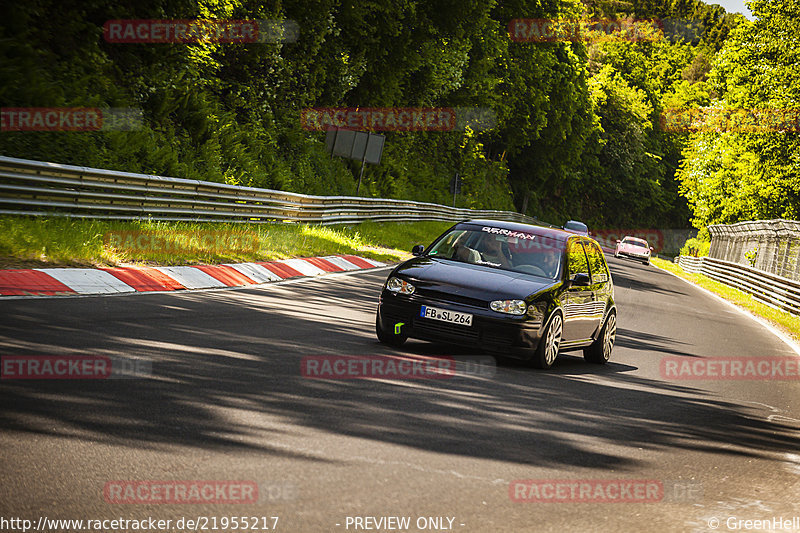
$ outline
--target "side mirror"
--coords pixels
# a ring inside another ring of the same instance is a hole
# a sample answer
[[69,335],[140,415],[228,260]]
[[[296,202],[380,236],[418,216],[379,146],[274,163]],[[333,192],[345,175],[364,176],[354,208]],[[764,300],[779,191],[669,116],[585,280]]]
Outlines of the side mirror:
[[651,252],[655,250],[654,249],[653,247],[649,247],[649,248]]
[[582,273],[577,273],[571,277],[569,281],[571,286],[588,286],[591,284],[591,280],[588,274]]
[[418,244],[413,247],[411,251],[412,255],[416,256],[420,256],[423,254],[424,250],[424,245],[420,244]]
[[617,245],[618,244],[622,241],[618,239],[616,241]]

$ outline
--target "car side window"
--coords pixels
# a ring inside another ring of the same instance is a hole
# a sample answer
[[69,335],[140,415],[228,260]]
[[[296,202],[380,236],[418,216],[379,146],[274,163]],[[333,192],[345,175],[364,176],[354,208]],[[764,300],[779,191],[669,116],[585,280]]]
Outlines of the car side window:
[[574,239],[567,242],[567,248],[568,275],[570,278],[576,274],[581,273],[588,275],[589,273],[588,263],[582,242],[578,239]]
[[591,271],[592,284],[608,282],[608,273],[602,250],[598,246],[596,243],[590,241],[584,243],[586,250]]

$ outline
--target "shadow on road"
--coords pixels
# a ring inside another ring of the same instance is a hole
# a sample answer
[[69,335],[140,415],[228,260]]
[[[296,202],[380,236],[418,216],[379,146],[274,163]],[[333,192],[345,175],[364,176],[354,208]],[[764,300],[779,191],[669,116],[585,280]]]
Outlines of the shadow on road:
[[667,289],[656,281],[671,275],[653,266],[646,266],[628,259],[616,258],[611,255],[606,255],[615,287],[630,289],[640,292],[643,297],[651,297],[651,293],[684,297],[690,297],[685,291],[673,288]]
[[644,351],[657,352],[674,355],[693,357],[698,357],[695,353],[680,350],[675,347],[686,344],[680,341],[663,336],[649,333],[644,333],[623,328],[618,328],[615,346],[629,348]]
[[[376,302],[383,272],[271,288],[203,293],[3,302],[0,342],[5,354],[100,354],[150,358],[153,362],[153,379],[94,381],[5,381],[0,384],[0,427],[4,430],[142,448],[236,449],[322,462],[325,457],[286,448],[282,431],[310,428],[334,435],[357,437],[433,452],[556,467],[635,468],[637,460],[620,450],[674,448],[756,456],[800,450],[800,438],[793,427],[764,420],[745,407],[718,399],[702,390],[634,375],[632,366],[613,362],[601,368],[574,356],[561,356],[551,372],[534,371],[515,364],[501,364],[493,377],[457,376],[451,379],[396,382],[359,380],[327,381],[301,378],[299,361],[305,355],[358,354],[476,355],[470,351],[411,341],[400,353],[377,343],[373,330]],[[683,355],[671,339],[639,339],[630,331],[620,330],[620,343],[635,349]]]

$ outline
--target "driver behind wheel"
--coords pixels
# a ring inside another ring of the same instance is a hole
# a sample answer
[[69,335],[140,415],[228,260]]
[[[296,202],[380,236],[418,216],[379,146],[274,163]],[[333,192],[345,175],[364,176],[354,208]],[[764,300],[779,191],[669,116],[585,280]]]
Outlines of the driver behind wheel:
[[555,250],[551,250],[543,253],[542,262],[540,267],[547,277],[556,278],[559,270],[560,254]]

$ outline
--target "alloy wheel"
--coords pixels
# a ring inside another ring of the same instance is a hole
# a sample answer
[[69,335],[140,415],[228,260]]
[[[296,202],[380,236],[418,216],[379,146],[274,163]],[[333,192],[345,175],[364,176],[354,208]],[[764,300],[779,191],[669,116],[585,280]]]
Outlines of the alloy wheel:
[[548,366],[552,365],[556,358],[557,357],[562,333],[563,325],[562,319],[560,314],[556,314],[553,318],[547,333],[545,340],[545,361]]
[[609,358],[614,344],[616,333],[616,316],[612,313],[608,318],[605,329],[603,343],[603,354],[606,361]]

